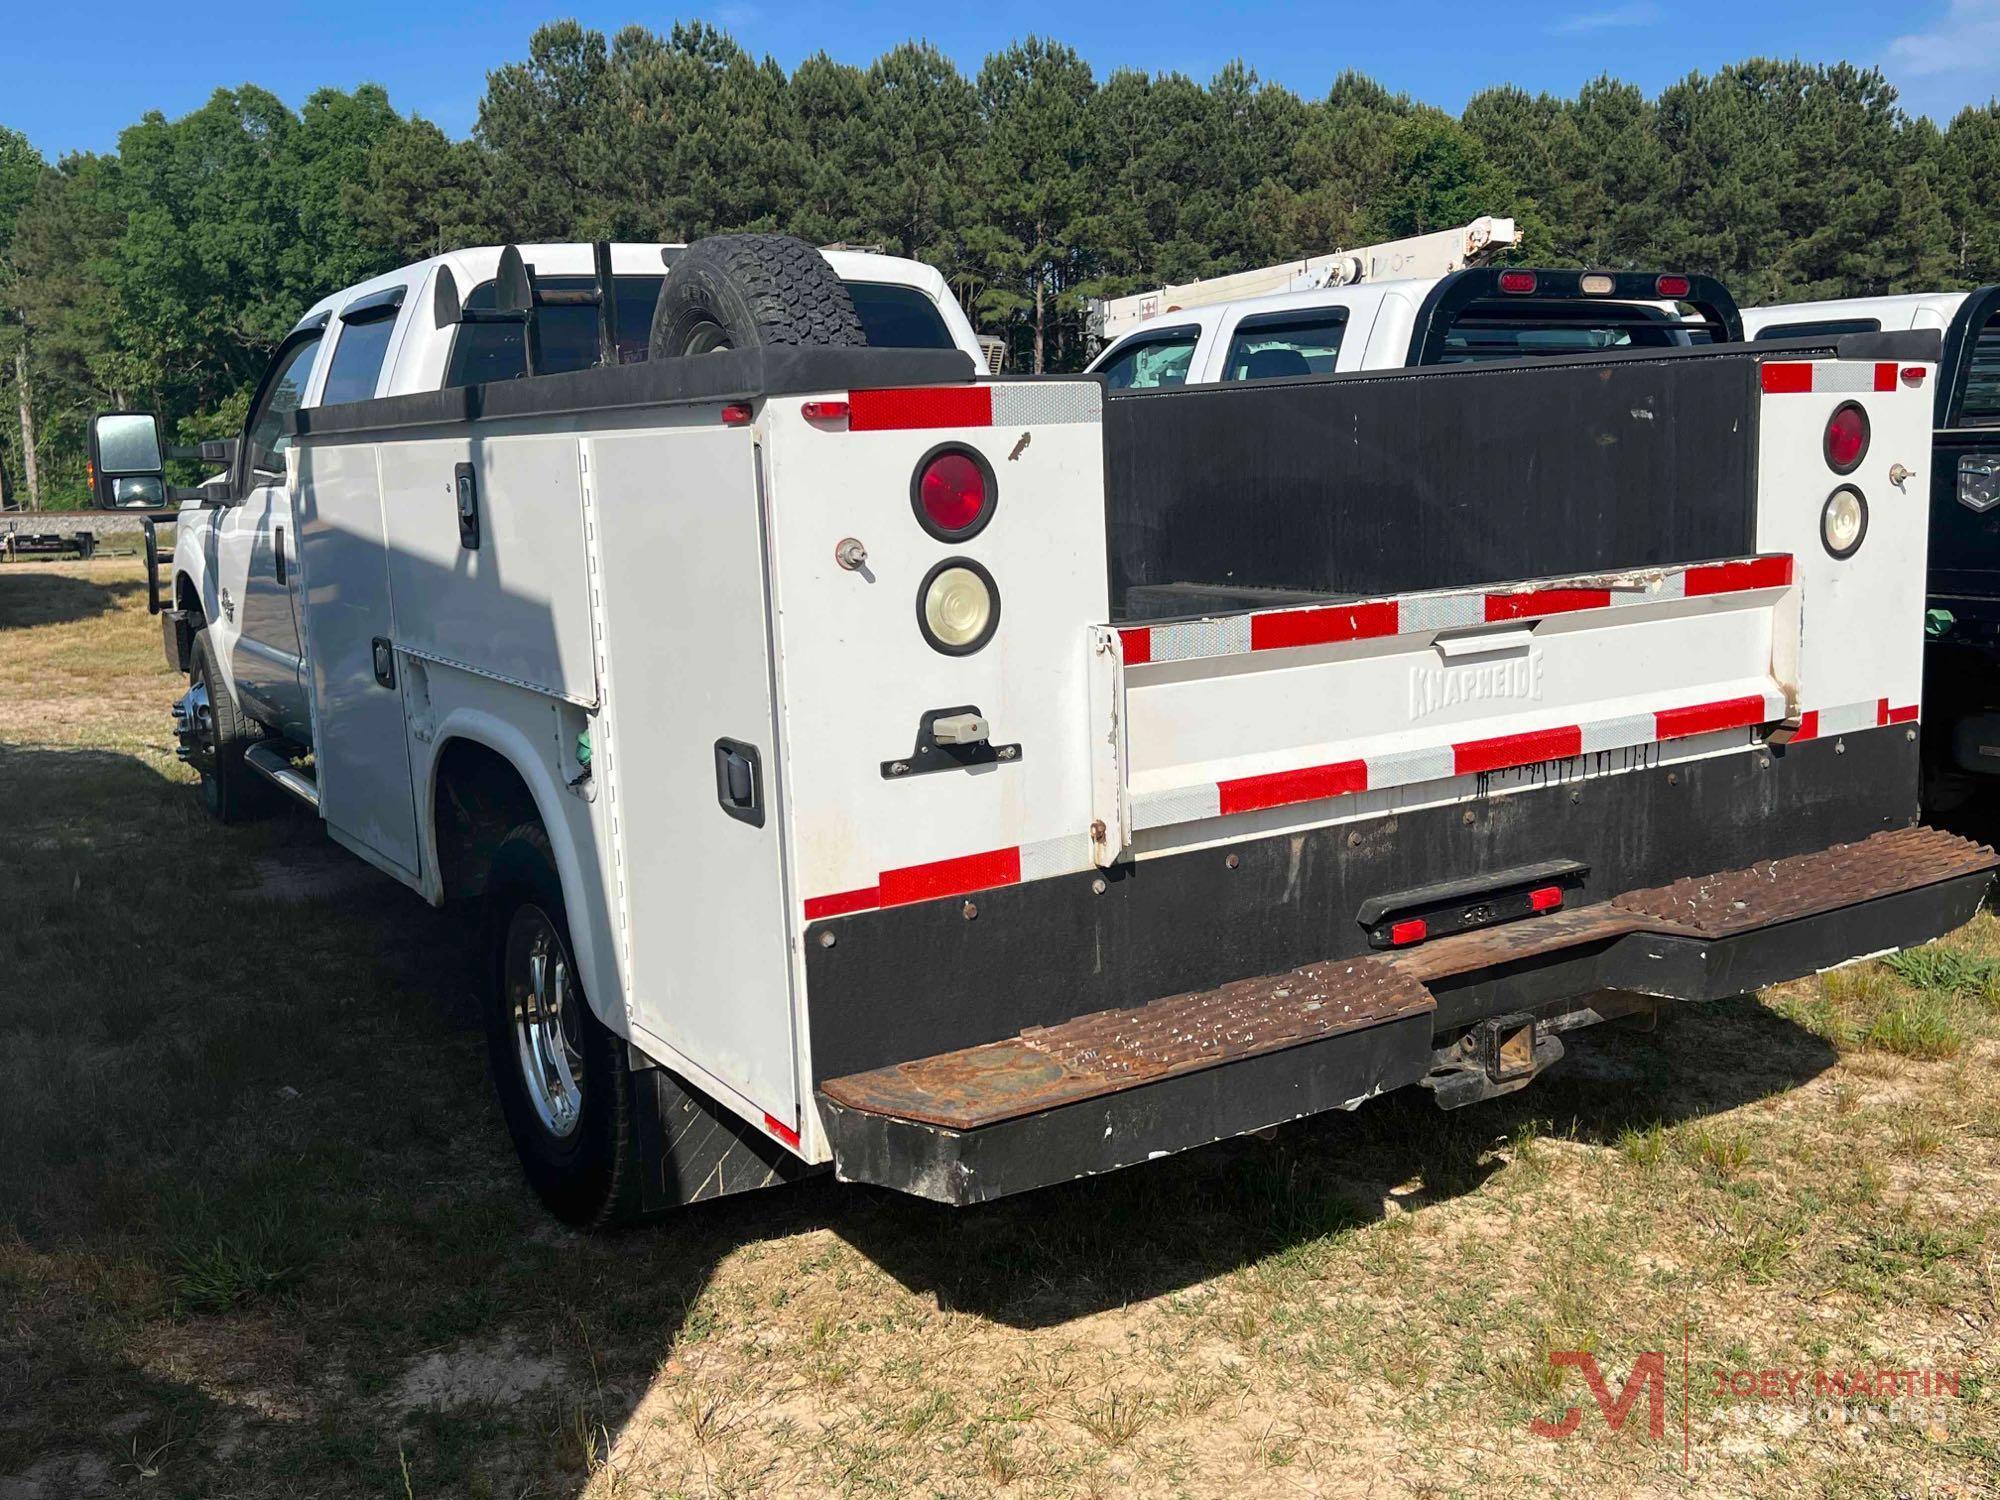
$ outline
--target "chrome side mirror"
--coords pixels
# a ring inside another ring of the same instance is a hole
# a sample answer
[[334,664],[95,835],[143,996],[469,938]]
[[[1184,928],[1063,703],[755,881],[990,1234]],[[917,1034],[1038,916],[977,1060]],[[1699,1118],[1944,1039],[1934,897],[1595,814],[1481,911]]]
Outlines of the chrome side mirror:
[[88,435],[88,469],[93,504],[99,509],[164,509],[169,502],[164,475],[164,457],[156,415],[148,412],[114,412],[98,414],[90,423]]

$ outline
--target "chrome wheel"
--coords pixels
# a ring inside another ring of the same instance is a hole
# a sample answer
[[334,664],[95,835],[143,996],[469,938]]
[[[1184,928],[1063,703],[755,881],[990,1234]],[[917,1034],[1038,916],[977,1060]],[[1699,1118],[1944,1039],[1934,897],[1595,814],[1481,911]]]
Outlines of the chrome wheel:
[[576,1133],[582,1111],[584,1070],[580,1039],[582,999],[575,988],[566,952],[551,920],[539,907],[529,904],[516,908],[507,932],[503,974],[507,1011],[512,1023],[516,1057],[530,1102],[545,1130],[560,1141]]

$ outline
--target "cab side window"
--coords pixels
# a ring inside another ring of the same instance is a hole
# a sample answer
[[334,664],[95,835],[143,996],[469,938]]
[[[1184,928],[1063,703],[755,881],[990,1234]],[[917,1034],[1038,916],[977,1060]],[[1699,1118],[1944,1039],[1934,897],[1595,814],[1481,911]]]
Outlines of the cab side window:
[[1269,314],[1244,318],[1237,324],[1226,355],[1222,379],[1231,381],[1267,379],[1301,375],[1333,373],[1347,320],[1346,308],[1333,308],[1301,313]]
[[1109,358],[1095,368],[1096,373],[1103,375],[1109,390],[1148,389],[1185,384],[1199,335],[1198,328],[1188,327],[1151,332],[1128,340],[1114,350]]
[[323,332],[316,330],[282,348],[247,429],[243,459],[245,476],[254,476],[258,471],[282,473],[284,468],[283,452],[292,444],[288,429],[291,415],[299,409],[323,341]]
[[323,406],[373,399],[400,309],[402,288],[394,288],[394,298],[370,298],[344,312],[319,404]]

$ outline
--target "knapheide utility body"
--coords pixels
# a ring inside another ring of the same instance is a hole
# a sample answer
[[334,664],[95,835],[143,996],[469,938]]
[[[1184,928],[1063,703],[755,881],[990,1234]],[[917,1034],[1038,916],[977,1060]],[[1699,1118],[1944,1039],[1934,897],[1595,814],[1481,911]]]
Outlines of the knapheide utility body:
[[[566,1217],[596,1221],[834,1166],[844,1176],[963,1204],[1132,1163],[1418,1084],[1451,1106],[1519,1087],[1560,1055],[1563,1031],[1667,1000],[1724,996],[1946,932],[1977,909],[1991,853],[1915,824],[1924,495],[1935,340],[1901,334],[1162,390],[1108,399],[1094,378],[982,380],[957,352],[763,346],[302,411],[288,466],[318,811],[332,836],[435,901],[482,893],[495,903],[494,1062],[529,1175]],[[1828,470],[1827,427],[1849,405],[1866,413],[1867,453],[1843,474]]]

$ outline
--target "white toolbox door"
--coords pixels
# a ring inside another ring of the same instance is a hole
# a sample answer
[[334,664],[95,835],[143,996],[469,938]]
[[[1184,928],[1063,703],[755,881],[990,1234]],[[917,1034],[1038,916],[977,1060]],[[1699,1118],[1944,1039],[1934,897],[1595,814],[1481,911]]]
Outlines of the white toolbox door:
[[[638,1024],[790,1129],[799,1128],[794,1051],[765,568],[753,440],[748,429],[676,427],[586,441],[585,458],[600,575],[612,808],[623,884],[632,1013]],[[756,751],[758,817],[734,815],[722,805],[717,773],[717,741],[734,741]]]

